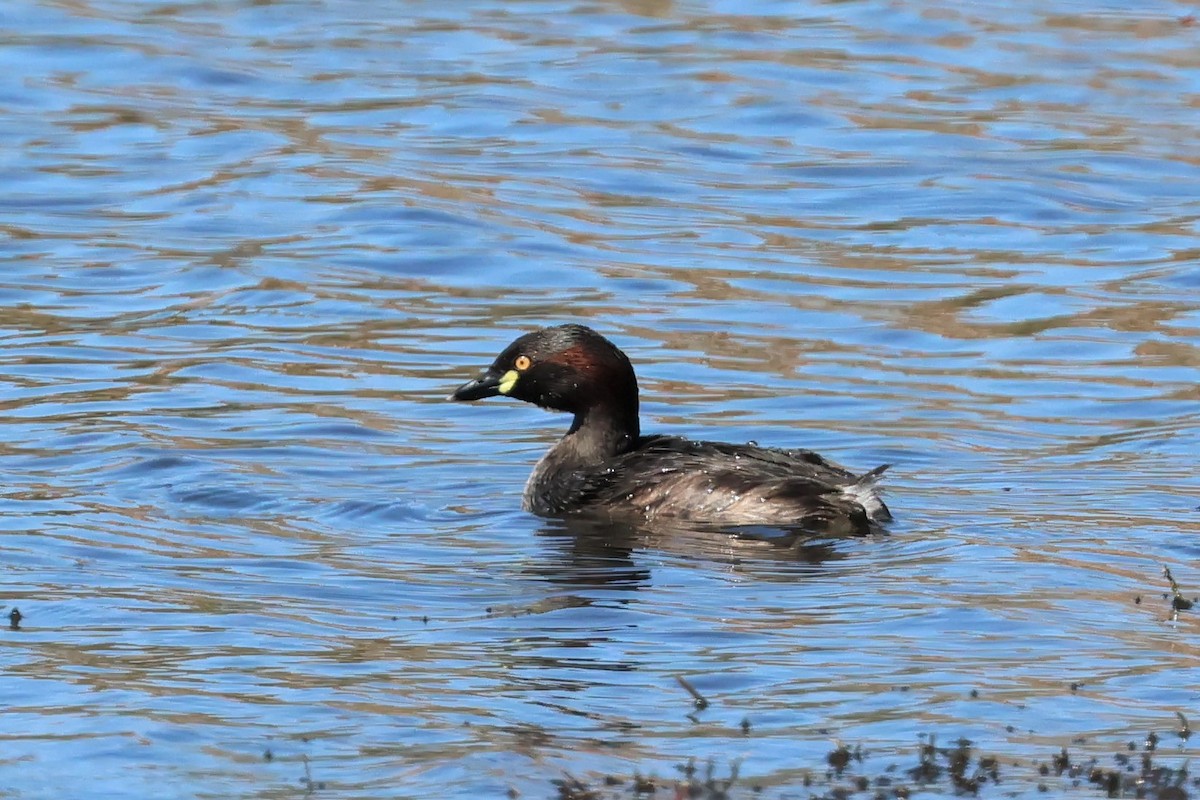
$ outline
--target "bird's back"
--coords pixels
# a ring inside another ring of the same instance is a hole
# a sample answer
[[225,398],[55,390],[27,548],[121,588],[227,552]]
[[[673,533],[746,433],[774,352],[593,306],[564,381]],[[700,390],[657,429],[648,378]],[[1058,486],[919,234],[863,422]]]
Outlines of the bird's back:
[[660,519],[695,521],[724,525],[778,525],[797,526],[834,534],[868,534],[891,516],[879,496],[875,481],[887,466],[859,476],[811,451],[690,440],[668,436],[642,437],[635,448],[611,458],[597,468],[558,474],[557,486],[549,488],[557,508],[540,508],[551,513],[594,511],[639,517],[651,522]]

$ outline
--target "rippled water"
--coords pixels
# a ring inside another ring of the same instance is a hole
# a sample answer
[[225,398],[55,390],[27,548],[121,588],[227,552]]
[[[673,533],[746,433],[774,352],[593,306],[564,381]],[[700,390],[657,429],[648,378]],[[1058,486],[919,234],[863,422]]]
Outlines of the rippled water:
[[[590,780],[642,771],[669,780],[689,757],[735,770],[770,796],[796,796],[804,772],[822,773],[832,741],[861,746],[884,764],[913,753],[920,734],[971,741],[1012,761],[1048,756],[1064,745],[1097,757],[1200,711],[1200,624],[1194,611],[1172,617],[1162,565],[1193,595],[1200,586],[1200,490],[1195,461],[1200,423],[1200,49],[1192,4],[806,2],[478,2],[9,0],[0,11],[0,79],[0,468],[3,472],[3,604],[25,618],[0,638],[0,795],[7,797],[281,797],[312,790],[343,798],[549,796],[563,771]],[[584,319],[624,346],[640,369],[646,430],[819,449],[859,469],[893,461],[888,484],[897,522],[884,539],[767,544],[714,535],[568,528],[518,510],[527,470],[567,421],[512,402],[452,405],[442,399],[522,330]],[[1036,793],[1037,773],[1015,766],[1005,790]],[[1195,747],[1165,736],[1160,751],[1182,763]],[[675,677],[684,675],[711,703],[698,711]]]

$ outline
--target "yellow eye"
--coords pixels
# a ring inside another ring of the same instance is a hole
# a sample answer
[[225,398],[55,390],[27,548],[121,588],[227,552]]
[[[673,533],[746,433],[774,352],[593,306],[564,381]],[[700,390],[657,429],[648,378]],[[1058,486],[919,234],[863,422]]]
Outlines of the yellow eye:
[[515,359],[514,364],[515,369],[519,371],[525,371],[531,366],[531,362],[530,358],[524,355],[520,355]]

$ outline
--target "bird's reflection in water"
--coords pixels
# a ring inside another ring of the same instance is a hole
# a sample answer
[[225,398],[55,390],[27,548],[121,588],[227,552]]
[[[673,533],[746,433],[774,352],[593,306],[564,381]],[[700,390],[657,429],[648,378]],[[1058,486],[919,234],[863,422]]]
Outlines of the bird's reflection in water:
[[527,570],[550,582],[583,587],[637,588],[651,580],[650,567],[638,560],[637,551],[648,551],[692,561],[698,559],[720,569],[729,569],[766,580],[796,580],[807,575],[827,573],[829,564],[846,558],[845,545],[856,540],[819,537],[808,531],[765,526],[742,527],[656,524],[652,529],[627,522],[598,519],[568,518],[544,521],[537,534],[549,545],[547,554]]
[[[554,586],[514,604],[489,608],[491,616],[539,617],[537,625],[522,625],[520,634],[502,644],[511,680],[526,689],[582,690],[594,684],[596,673],[636,672],[645,666],[645,658],[628,653],[629,629],[641,625],[639,618],[610,613],[617,609],[636,609],[635,595],[652,584],[653,572],[681,568],[723,573],[736,572],[751,580],[796,581],[810,576],[831,574],[830,563],[852,564],[850,540],[818,539],[808,532],[773,528],[665,527],[658,524],[652,529],[610,520],[571,518],[543,521],[537,532],[539,545],[522,569],[523,574]],[[548,702],[555,708],[571,706],[559,698]]]
[[627,524],[605,520],[581,519],[546,519],[537,534],[549,544],[547,557],[540,559],[529,569],[549,582],[584,587],[621,587],[636,588],[650,580],[650,569],[636,564],[633,554],[640,547],[641,532]]

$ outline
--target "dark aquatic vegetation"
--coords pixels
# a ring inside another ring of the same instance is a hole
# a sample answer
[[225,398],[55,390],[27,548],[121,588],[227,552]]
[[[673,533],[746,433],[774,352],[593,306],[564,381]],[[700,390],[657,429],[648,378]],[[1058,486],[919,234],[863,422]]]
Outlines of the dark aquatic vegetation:
[[[915,796],[981,796],[989,787],[1014,786],[1024,776],[1035,775],[1038,794],[1091,797],[1104,796],[1088,789],[1089,785],[1110,797],[1153,797],[1162,800],[1187,800],[1197,782],[1189,775],[1186,762],[1177,768],[1156,762],[1154,749],[1149,746],[1138,756],[1120,752],[1113,754],[1114,767],[1105,767],[1095,758],[1073,759],[1065,747],[1052,754],[1048,762],[978,754],[971,740],[959,738],[950,747],[939,747],[934,737],[921,736],[914,766],[879,761],[858,744],[852,748],[839,742],[824,758],[828,767],[823,773],[805,770],[799,782],[793,778],[785,784],[793,789],[806,788],[802,796],[836,797],[871,796],[905,798]],[[552,781],[560,799],[658,797],[657,788],[667,789],[667,796],[727,800],[764,796],[762,785],[748,784],[739,778],[737,761],[730,764],[728,778],[718,778],[716,764],[710,759],[702,776],[693,758],[677,768],[681,774],[675,781],[653,780],[635,771],[630,779],[608,775],[593,785],[569,775],[565,779]],[[791,797],[791,793],[767,796]]]
[[582,325],[570,324],[533,331],[512,342],[480,377],[461,386],[449,399],[468,401],[503,395],[575,415],[568,433],[541,459],[525,487],[524,508],[544,516],[593,513],[653,520],[679,520],[732,525],[789,525],[832,534],[869,534],[892,516],[880,497],[877,483],[888,464],[857,475],[812,451],[690,440],[672,436],[641,436],[638,389],[634,370],[627,356],[603,336]]
[[1195,600],[1188,599],[1184,597],[1178,583],[1173,576],[1169,567],[1163,566],[1163,574],[1169,583],[1172,596],[1171,603],[1172,611],[1175,612],[1191,610],[1195,604]]

